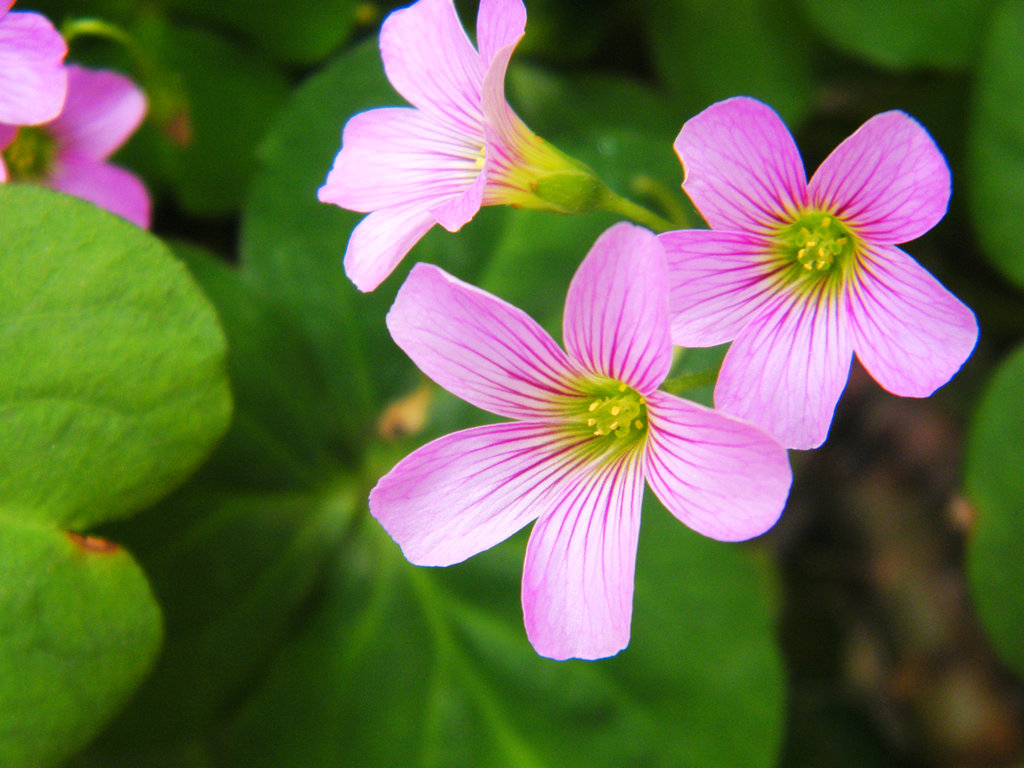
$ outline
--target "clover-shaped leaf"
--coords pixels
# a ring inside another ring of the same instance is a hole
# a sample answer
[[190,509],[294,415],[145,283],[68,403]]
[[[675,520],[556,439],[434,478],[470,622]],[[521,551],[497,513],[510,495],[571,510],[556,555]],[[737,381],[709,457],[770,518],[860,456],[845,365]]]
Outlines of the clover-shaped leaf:
[[160,612],[142,572],[124,549],[86,531],[101,523],[127,515],[155,501],[181,482],[204,458],[227,425],[232,406],[224,366],[225,343],[214,312],[184,268],[153,235],[86,202],[34,187],[0,186],[0,268],[4,284],[0,297],[0,764],[14,768],[54,765],[87,741],[137,685],[155,656],[161,633]]

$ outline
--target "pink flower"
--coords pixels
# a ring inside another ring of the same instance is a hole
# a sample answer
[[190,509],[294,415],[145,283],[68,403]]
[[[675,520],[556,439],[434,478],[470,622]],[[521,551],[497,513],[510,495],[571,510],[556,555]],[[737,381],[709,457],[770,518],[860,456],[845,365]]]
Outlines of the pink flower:
[[36,183],[88,200],[143,227],[149,227],[151,200],[145,187],[134,174],[107,162],[107,158],[123,144],[138,127],[146,113],[146,98],[142,91],[127,77],[111,71],[95,71],[67,65],[68,90],[63,109],[54,120],[39,126],[0,125],[0,144],[3,161],[0,165],[0,180]]
[[935,225],[947,211],[951,176],[942,154],[923,127],[901,111],[875,115],[830,154],[808,184],[797,146],[776,112],[751,98],[732,98],[709,107],[684,125],[674,144],[684,168],[684,188],[712,229],[669,232],[659,236],[669,261],[673,342],[685,346],[711,346],[732,340],[715,389],[715,406],[760,426],[791,448],[812,448],[824,442],[839,395],[845,387],[853,353],[882,387],[900,396],[926,397],[950,379],[972,352],[978,332],[974,314],[897,245],[918,237]]
[[629,643],[633,579],[644,480],[675,517],[702,534],[728,542],[757,536],[775,524],[792,481],[786,453],[774,440],[746,423],[658,390],[672,363],[665,256],[652,232],[623,222],[600,236],[576,273],[567,295],[564,319],[565,353],[538,324],[514,307],[427,264],[414,266],[386,320],[393,338],[429,377],[467,402],[514,421],[473,428],[444,436],[414,451],[381,479],[369,496],[370,510],[414,564],[440,566],[457,563],[496,544],[536,518],[527,549],[521,595],[527,634],[538,653],[555,658],[597,658],[615,654]]
[[47,19],[39,14],[30,12],[8,12],[15,0],[0,0],[0,122],[18,125],[36,124],[48,121],[58,114],[64,101],[67,85],[63,62],[67,49],[64,39]]
[[452,0],[423,0],[389,15],[381,28],[380,47],[389,82],[415,107],[373,109],[353,116],[344,128],[341,150],[318,196],[321,201],[368,214],[353,231],[345,256],[346,273],[361,291],[373,290],[387,277],[403,257],[436,222],[454,232],[471,219],[482,205],[499,204],[558,209],[535,194],[536,176],[551,172],[581,173],[579,166],[530,132],[510,108],[504,96],[504,79],[509,59],[525,28],[526,14],[521,0],[482,0],[477,17],[478,54],[460,24]]

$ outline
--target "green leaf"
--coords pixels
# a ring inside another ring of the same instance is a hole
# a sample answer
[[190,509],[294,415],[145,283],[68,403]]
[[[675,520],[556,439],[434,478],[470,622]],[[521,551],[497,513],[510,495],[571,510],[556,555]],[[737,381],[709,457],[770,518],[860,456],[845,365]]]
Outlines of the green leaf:
[[256,147],[287,94],[287,80],[264,58],[247,51],[206,30],[172,25],[155,16],[146,15],[133,31],[139,44],[156,63],[149,66],[159,73],[159,79],[147,85],[158,90],[150,96],[166,115],[161,115],[162,125],[144,124],[130,146],[133,163],[154,178],[166,177],[180,206],[192,215],[219,216],[238,210],[256,167]]
[[193,246],[176,246],[215,305],[229,339],[229,367],[236,396],[235,418],[227,435],[203,468],[178,492],[155,507],[111,529],[118,540],[129,544],[148,574],[165,613],[167,625],[165,648],[156,667],[131,704],[82,759],[82,765],[178,765],[178,749],[203,737],[262,670],[319,579],[324,563],[334,552],[366,494],[356,477],[358,457],[335,456],[325,430],[324,375],[305,338],[286,311],[244,279],[244,272]]
[[740,94],[756,97],[768,103],[790,123],[797,123],[808,114],[813,101],[813,80],[810,59],[810,39],[791,0],[648,0],[643,5],[646,25],[658,73],[677,99],[678,107],[685,119],[719,100]]
[[40,768],[55,765],[81,747],[113,713],[146,673],[159,647],[161,628],[160,611],[138,566],[124,550],[107,542],[21,521],[0,508],[0,658],[0,764],[7,768]]
[[559,0],[531,0],[528,5],[528,16],[526,33],[516,48],[516,58],[545,58],[561,62],[578,61],[595,55],[604,37],[614,33],[618,8],[613,3],[566,3]]
[[225,342],[213,311],[184,268],[153,235],[83,201],[31,186],[5,185],[0,188],[0,268],[5,286],[0,297],[0,501],[24,518],[79,530],[134,511],[165,495],[195,468],[227,426],[231,404],[224,368]]
[[539,67],[514,61],[508,72],[507,87],[509,101],[534,131],[554,142],[568,141],[582,144],[589,139],[596,126],[602,130],[621,129],[660,135],[667,145],[667,153],[672,154],[671,144],[679,130],[686,115],[671,96],[636,79],[619,75],[560,75]]
[[1024,347],[1020,347],[1000,366],[986,389],[970,426],[965,463],[965,482],[967,494],[976,509],[977,523],[969,543],[968,556],[968,574],[980,616],[1001,656],[1020,676],[1024,678],[1024,646],[1021,642],[1021,618],[1024,614],[1024,530],[1021,517],[1024,506],[1024,475],[1020,470],[1020,460],[1024,453]]
[[243,279],[242,271],[194,245],[176,244],[176,249],[215,306],[229,342],[228,363],[236,405],[231,428],[202,472],[200,480],[209,481],[211,487],[253,490],[256,486],[273,490],[313,487],[329,472],[328,444],[326,379],[320,362],[290,314]]
[[861,0],[802,0],[811,20],[836,47],[878,65],[898,70],[925,67],[948,69],[966,68],[973,61],[993,5],[989,0],[946,0],[937,3],[932,0],[888,0],[884,2],[865,2]]
[[211,492],[194,482],[158,506],[115,528],[120,541],[129,542],[147,573],[166,616],[167,632],[163,651],[153,671],[124,712],[112,724],[88,753],[102,765],[153,765],[156,756],[203,737],[259,676],[317,583],[361,501],[354,484],[341,482],[309,490]]
[[355,0],[265,0],[255,3],[244,0],[221,0],[212,3],[201,0],[163,0],[165,6],[184,15],[223,26],[244,35],[251,41],[279,59],[296,64],[309,64],[317,62],[333,51],[354,28],[361,5]]
[[341,754],[349,765],[398,766],[557,766],[561,768],[636,765],[710,768],[774,766],[780,742],[783,708],[781,666],[772,637],[772,618],[765,587],[765,577],[738,548],[705,540],[686,529],[655,503],[647,504],[641,537],[631,646],[612,660],[556,662],[536,656],[525,638],[518,595],[524,536],[449,569],[426,569],[409,565],[374,523],[338,563],[338,569],[320,613],[282,655],[273,672],[227,734],[226,762],[256,768],[287,765],[334,766]]
[[1020,212],[1024,206],[1024,189],[1019,182],[1024,172],[1024,1],[1012,0],[1003,5],[994,17],[990,34],[986,42],[975,85],[975,97],[968,141],[968,162],[973,184],[969,189],[971,206],[976,232],[988,260],[1018,286],[1024,286],[1024,240],[1020,235]]

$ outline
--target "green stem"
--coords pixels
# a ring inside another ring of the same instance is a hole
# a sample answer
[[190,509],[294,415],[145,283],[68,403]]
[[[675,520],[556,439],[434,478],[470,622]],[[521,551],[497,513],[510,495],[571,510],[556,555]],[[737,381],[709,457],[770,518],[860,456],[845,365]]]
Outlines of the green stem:
[[118,26],[101,19],[87,17],[70,19],[64,22],[60,31],[65,40],[70,45],[74,38],[86,36],[98,37],[114,41],[122,45],[135,55],[137,53],[135,42],[130,35]]
[[642,197],[653,199],[667,215],[674,224],[673,229],[687,229],[697,227],[688,211],[679,202],[679,198],[663,183],[649,175],[643,174],[638,176],[633,180],[631,185],[633,193]]
[[681,375],[665,380],[659,388],[663,391],[673,394],[679,395],[698,388],[716,383],[718,375],[718,369],[709,369],[693,373]]
[[644,207],[606,188],[596,208],[619,214],[636,223],[647,227],[656,232],[664,232],[678,228],[672,222]]

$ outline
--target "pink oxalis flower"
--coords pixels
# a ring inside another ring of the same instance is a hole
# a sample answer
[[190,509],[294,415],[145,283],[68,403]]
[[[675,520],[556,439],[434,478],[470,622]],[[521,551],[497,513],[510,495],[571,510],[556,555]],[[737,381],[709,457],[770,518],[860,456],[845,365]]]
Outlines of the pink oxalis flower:
[[504,77],[512,53],[525,29],[526,13],[521,0],[481,0],[477,20],[477,52],[459,22],[452,0],[422,0],[390,14],[381,26],[380,47],[385,70],[392,85],[413,107],[378,108],[354,115],[344,127],[341,150],[318,196],[321,201],[368,214],[353,231],[344,258],[346,273],[361,291],[374,290],[420,238],[436,223],[455,232],[472,218],[482,205],[504,204],[560,210],[559,205],[536,195],[536,178],[561,173],[590,176],[580,166],[534,135],[511,109],[504,96]]
[[0,122],[18,125],[29,125],[48,121],[58,115],[65,98],[67,79],[63,63],[67,48],[64,39],[47,19],[38,13],[28,12],[9,12],[15,0],[0,0]]
[[635,562],[644,479],[671,513],[692,529],[719,540],[742,540],[761,534],[778,520],[792,478],[784,448],[750,424],[658,390],[672,363],[665,256],[652,232],[623,222],[601,235],[573,278],[564,307],[565,352],[537,323],[517,308],[434,267],[418,263],[401,288],[386,321],[394,339],[429,377],[467,402],[515,421],[472,428],[444,436],[416,450],[384,476],[370,494],[370,510],[415,565],[451,565],[493,546],[536,519],[527,548],[522,584],[522,602],[527,635],[538,653],[557,659],[606,657],[624,648],[629,640]]
[[144,228],[150,224],[150,198],[144,185],[133,173],[107,162],[107,158],[127,140],[143,120],[147,107],[145,95],[128,77],[111,71],[96,71],[69,64],[67,68],[68,84],[67,97],[59,115],[48,123],[35,126],[0,125],[0,145],[1,151],[0,180],[40,184],[90,201]]
[[684,188],[712,229],[669,232],[659,236],[669,260],[673,342],[685,346],[710,346],[734,340],[724,360],[715,391],[715,406],[765,428],[789,448],[812,448],[825,441],[837,401],[846,384],[853,353],[882,387],[899,396],[925,397],[949,380],[972,352],[978,331],[974,314],[897,245],[915,239],[933,227],[946,212],[951,186],[949,169],[938,147],[921,125],[901,111],[876,114],[835,149],[808,182],[797,146],[779,116],[760,101],[739,97],[717,103],[685,123],[674,145],[684,167]]

